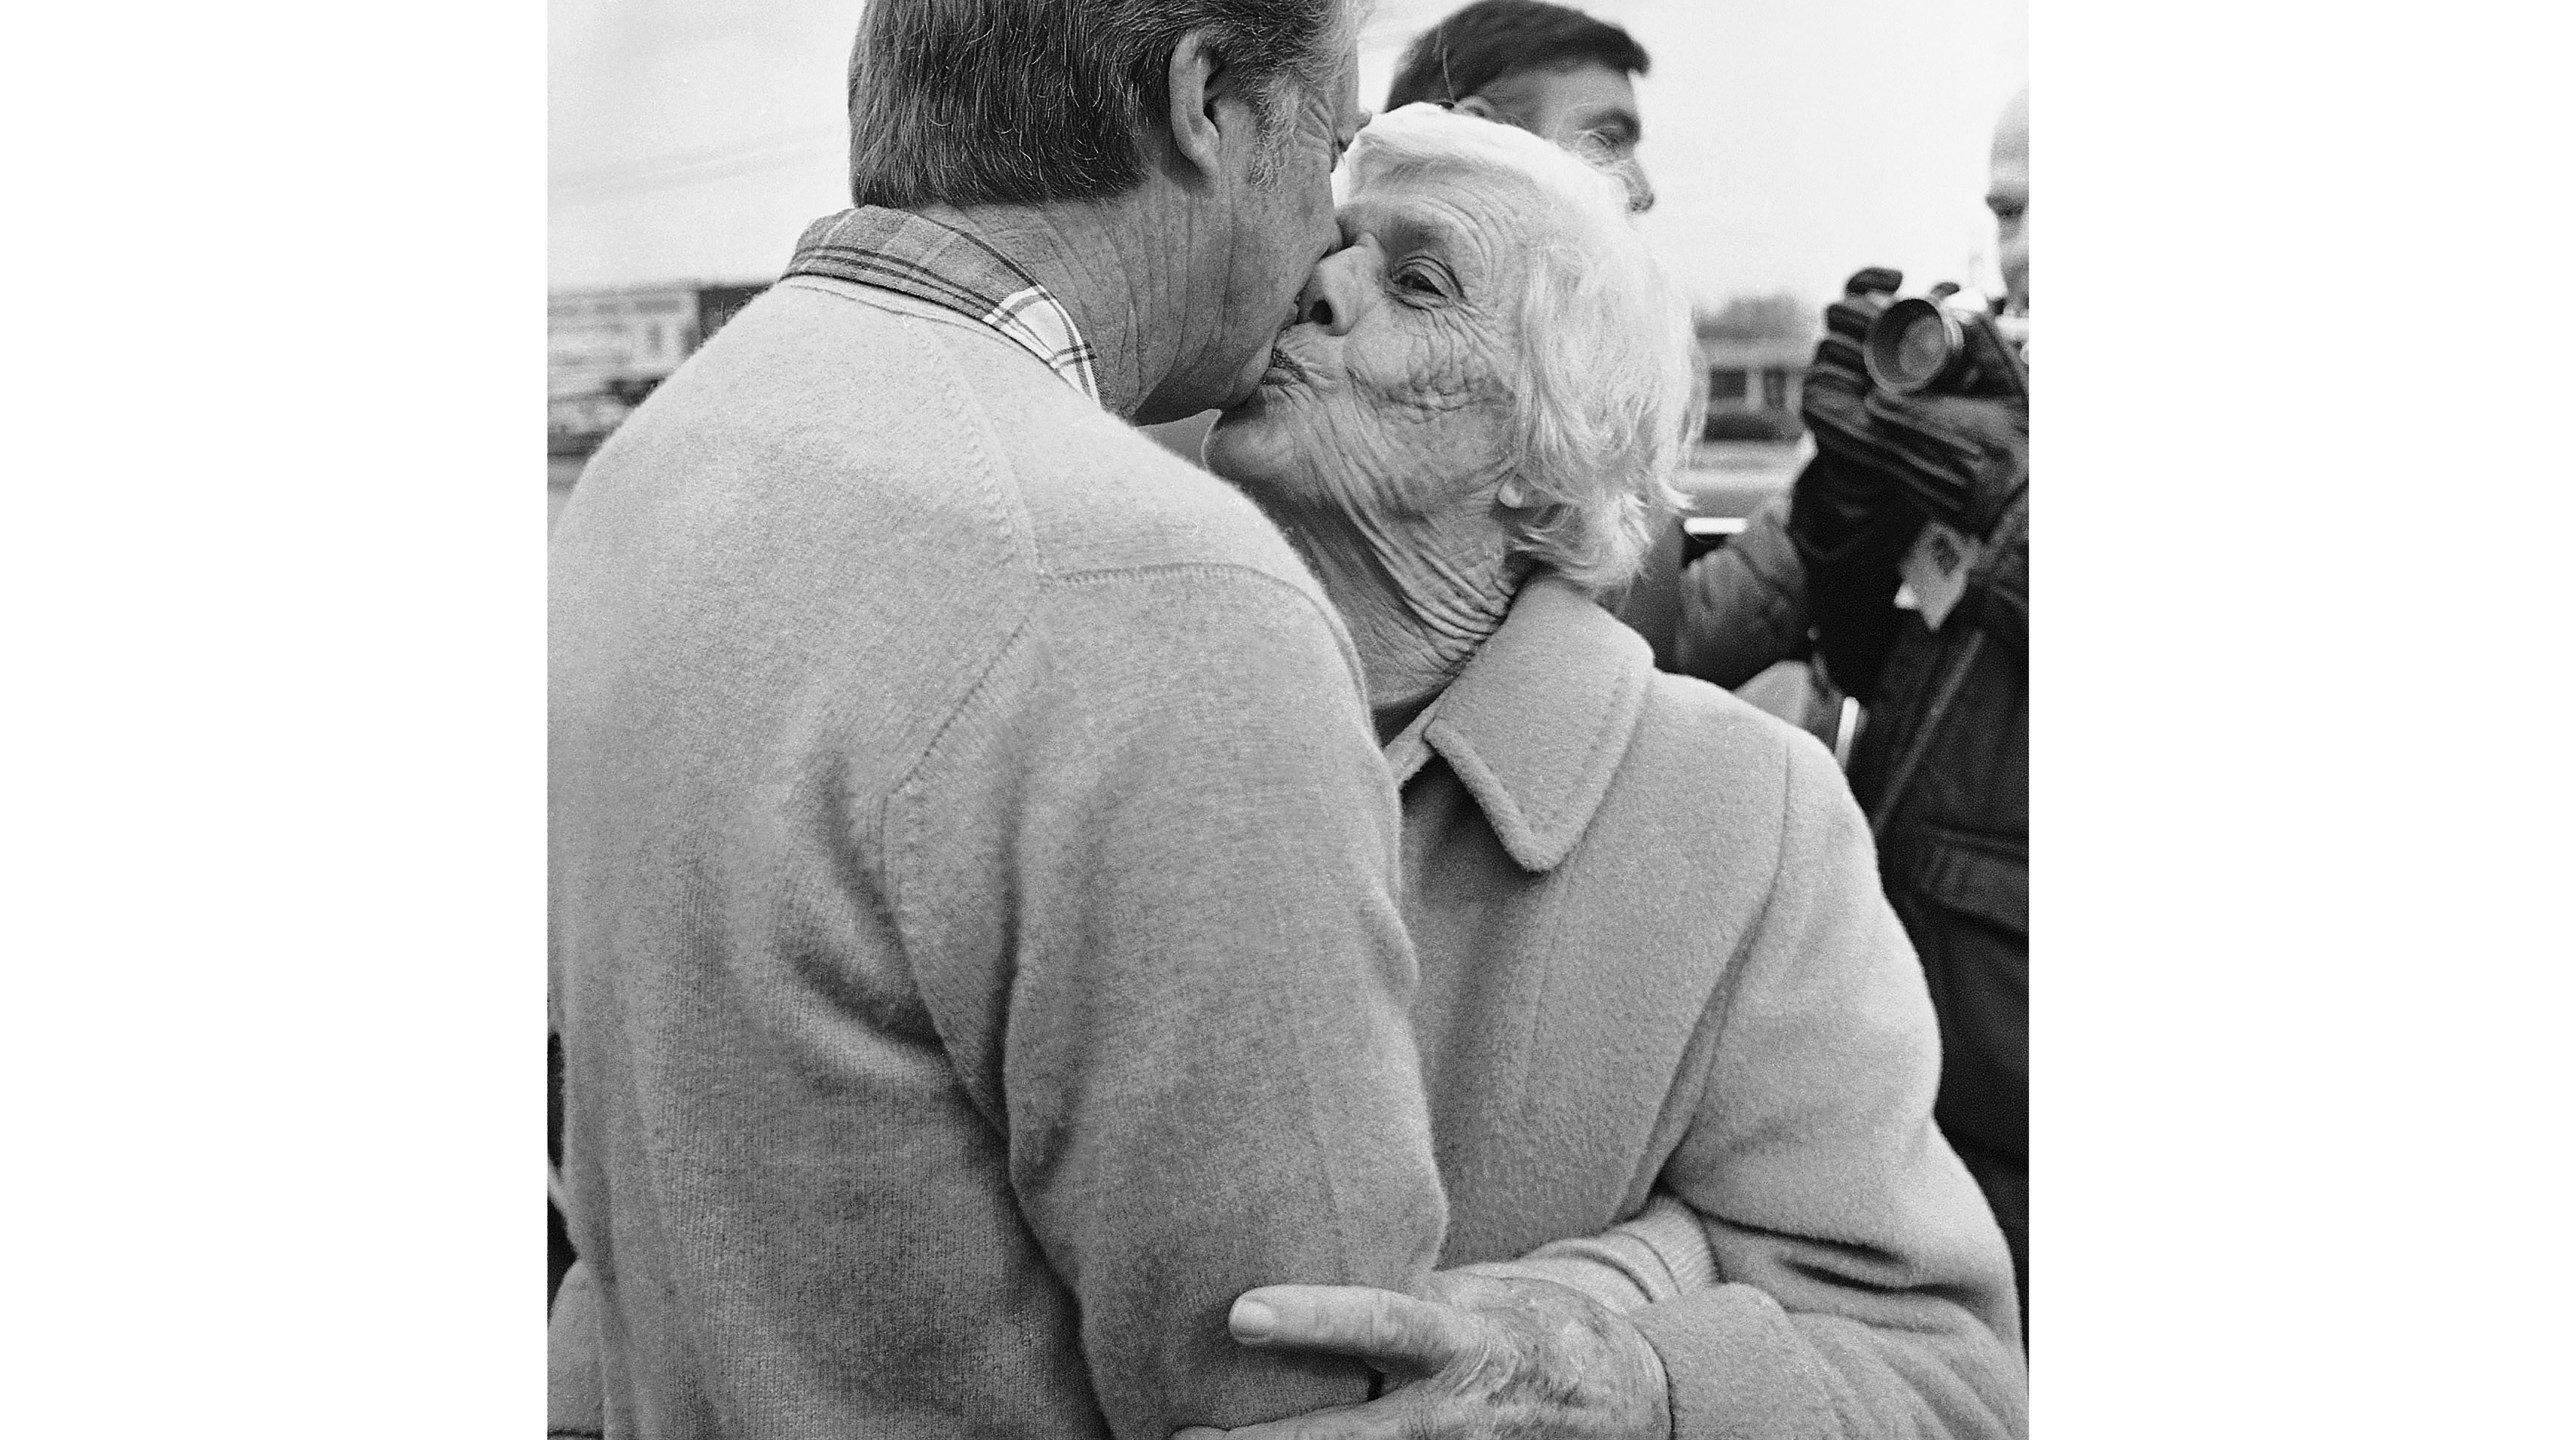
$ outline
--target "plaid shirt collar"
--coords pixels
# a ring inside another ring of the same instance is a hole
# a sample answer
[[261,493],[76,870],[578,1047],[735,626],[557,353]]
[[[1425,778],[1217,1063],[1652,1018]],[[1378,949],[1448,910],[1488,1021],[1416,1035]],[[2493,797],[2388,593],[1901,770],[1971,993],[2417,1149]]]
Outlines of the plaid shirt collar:
[[784,275],[811,274],[890,290],[965,314],[1022,346],[1057,375],[1100,403],[1092,350],[1072,318],[1055,296],[999,251],[971,235],[906,211],[863,205],[817,220],[802,235]]

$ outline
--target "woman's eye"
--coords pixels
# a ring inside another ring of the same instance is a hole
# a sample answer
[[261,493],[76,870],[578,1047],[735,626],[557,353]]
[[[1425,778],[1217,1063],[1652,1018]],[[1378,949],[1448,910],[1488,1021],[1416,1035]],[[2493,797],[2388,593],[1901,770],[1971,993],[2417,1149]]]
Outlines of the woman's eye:
[[1394,278],[1396,285],[1401,289],[1445,298],[1448,292],[1445,279],[1432,265],[1410,264],[1397,269]]

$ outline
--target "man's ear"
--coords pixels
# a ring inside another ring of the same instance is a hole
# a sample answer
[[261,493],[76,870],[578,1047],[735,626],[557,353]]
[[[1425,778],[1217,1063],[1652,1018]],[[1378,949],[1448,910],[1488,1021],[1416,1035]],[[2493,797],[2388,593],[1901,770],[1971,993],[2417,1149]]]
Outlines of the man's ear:
[[1225,159],[1221,123],[1231,124],[1244,110],[1236,105],[1231,70],[1220,57],[1206,48],[1200,31],[1183,35],[1168,61],[1168,112],[1165,118],[1171,144],[1206,180],[1220,177]]

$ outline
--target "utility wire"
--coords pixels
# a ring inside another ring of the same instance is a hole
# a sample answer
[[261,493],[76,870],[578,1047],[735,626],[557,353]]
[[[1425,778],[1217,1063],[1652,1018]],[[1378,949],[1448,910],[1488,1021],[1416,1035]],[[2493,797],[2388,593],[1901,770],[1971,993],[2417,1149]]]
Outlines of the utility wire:
[[555,177],[550,188],[555,197],[578,197],[675,188],[752,173],[786,164],[828,148],[841,148],[844,143],[841,128],[829,125],[692,153],[590,169]]

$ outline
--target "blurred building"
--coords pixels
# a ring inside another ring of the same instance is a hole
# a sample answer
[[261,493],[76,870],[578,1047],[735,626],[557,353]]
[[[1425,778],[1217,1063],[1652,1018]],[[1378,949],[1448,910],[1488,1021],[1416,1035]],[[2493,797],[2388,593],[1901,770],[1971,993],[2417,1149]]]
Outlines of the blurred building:
[[1801,397],[1801,381],[1820,329],[1809,309],[1793,296],[1781,295],[1739,297],[1713,313],[1701,312],[1693,317],[1700,439],[1793,440],[1803,432],[1795,411]]
[[[1702,339],[1698,343],[1698,370],[1701,378],[1705,438],[1792,439],[1802,431],[1795,412],[1811,345],[1793,340]],[[1755,432],[1719,435],[1718,430]]]
[[556,291],[549,297],[549,440],[552,454],[582,454],[593,449],[641,399],[766,285],[762,284],[706,285],[683,283]]

